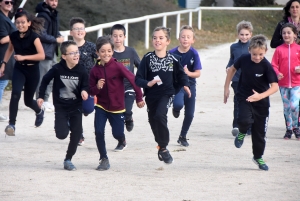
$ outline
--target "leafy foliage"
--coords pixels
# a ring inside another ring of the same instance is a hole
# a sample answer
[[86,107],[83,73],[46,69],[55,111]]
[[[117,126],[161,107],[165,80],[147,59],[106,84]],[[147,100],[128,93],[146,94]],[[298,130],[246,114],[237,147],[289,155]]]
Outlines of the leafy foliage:
[[239,7],[246,7],[263,6],[274,5],[275,0],[234,0],[234,6]]

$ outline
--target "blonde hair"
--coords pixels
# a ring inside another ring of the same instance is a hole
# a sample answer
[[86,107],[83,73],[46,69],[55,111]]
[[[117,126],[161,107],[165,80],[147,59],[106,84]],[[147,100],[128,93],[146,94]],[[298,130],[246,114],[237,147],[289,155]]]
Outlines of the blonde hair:
[[191,26],[187,25],[183,25],[180,29],[180,31],[179,36],[183,30],[189,30],[193,32],[193,36],[195,39],[195,32],[193,28]]
[[160,27],[156,27],[153,31],[152,36],[153,39],[154,32],[162,30],[164,32],[167,39],[168,40],[170,40],[170,34],[171,28],[167,28],[163,26],[158,26]]
[[239,22],[236,27],[237,33],[239,34],[242,29],[245,29],[252,33],[253,31],[253,27],[251,23],[252,22],[246,21],[242,20],[244,21]]
[[250,40],[249,49],[249,50],[257,48],[263,49],[267,50],[267,37],[261,34],[253,36]]

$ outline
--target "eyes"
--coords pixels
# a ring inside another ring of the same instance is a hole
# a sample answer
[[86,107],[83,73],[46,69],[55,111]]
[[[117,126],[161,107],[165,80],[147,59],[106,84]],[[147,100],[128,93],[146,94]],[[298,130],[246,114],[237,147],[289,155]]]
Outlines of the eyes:
[[154,36],[153,39],[154,40],[159,40],[157,39],[162,40],[167,37],[163,36],[158,37]]
[[119,35],[115,34],[112,36],[115,38],[121,38],[125,36],[122,34]]
[[22,24],[23,25],[27,22],[25,21],[16,21],[15,24],[18,25]]

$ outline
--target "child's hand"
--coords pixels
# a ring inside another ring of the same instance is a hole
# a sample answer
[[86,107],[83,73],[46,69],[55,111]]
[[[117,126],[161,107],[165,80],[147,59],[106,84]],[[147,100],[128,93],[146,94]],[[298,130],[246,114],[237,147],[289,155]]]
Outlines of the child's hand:
[[105,83],[105,79],[102,79],[98,80],[97,84],[97,88],[100,89],[102,89]]
[[25,57],[21,55],[14,55],[15,60],[18,61],[24,61],[25,59]]
[[188,69],[186,64],[183,68],[185,73],[189,76],[190,71]]
[[[284,77],[282,73],[278,73],[277,78],[278,76],[278,80],[280,80]],[[296,70],[296,72],[297,72],[297,71]]]
[[41,108],[41,107],[43,104],[44,100],[40,98],[38,100],[37,98],[37,103],[39,108]]
[[6,65],[2,64],[0,70],[0,77],[4,76],[5,66]]
[[139,108],[143,108],[145,104],[145,102],[143,101],[139,102],[138,101],[137,105]]
[[87,100],[88,98],[88,93],[87,92],[83,90],[81,93],[82,98],[83,100]]
[[230,92],[228,87],[227,89],[226,87],[226,89],[224,89],[224,103],[226,104],[229,97]]
[[191,93],[189,87],[185,86],[184,85],[184,89],[186,93],[187,93],[189,98],[191,97]]
[[252,90],[254,94],[250,96],[246,99],[248,102],[255,102],[261,100],[262,98],[260,94],[261,93],[259,93],[254,90]]
[[161,82],[161,80],[156,79],[152,79],[154,80],[148,82],[147,86],[150,87],[151,87],[157,83],[157,82]]

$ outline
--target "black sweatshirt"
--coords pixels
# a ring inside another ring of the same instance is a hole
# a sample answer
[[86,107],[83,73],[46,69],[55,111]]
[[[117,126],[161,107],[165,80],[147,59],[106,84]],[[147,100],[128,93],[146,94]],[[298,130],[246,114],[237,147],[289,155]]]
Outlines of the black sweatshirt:
[[53,92],[52,90],[53,98],[53,103],[55,107],[55,112],[63,111],[67,111],[67,112],[82,108],[82,100],[81,93],[84,89],[84,91],[88,92],[88,75],[86,70],[83,66],[77,65],[71,69],[67,67],[65,59],[61,59],[61,61],[53,66],[45,75],[42,80],[41,85],[39,89],[39,98],[44,99],[46,89],[50,81],[53,79]]

